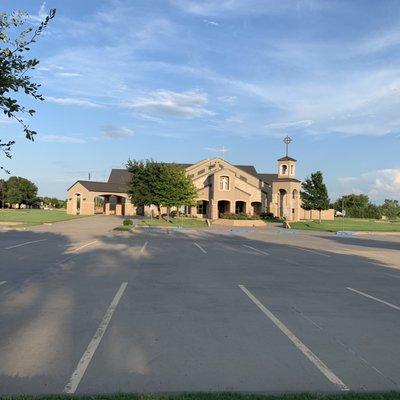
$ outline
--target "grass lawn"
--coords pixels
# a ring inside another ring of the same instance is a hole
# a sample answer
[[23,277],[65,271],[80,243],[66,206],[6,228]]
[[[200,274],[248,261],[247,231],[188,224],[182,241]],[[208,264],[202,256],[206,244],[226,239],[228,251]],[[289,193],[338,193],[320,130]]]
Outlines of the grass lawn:
[[73,215],[68,215],[65,210],[53,210],[31,209],[24,210],[5,209],[4,211],[0,209],[0,225],[4,226],[8,226],[23,227],[28,226],[39,225],[45,223],[50,223],[84,217],[85,216]]
[[182,218],[178,217],[176,218],[171,218],[170,222],[165,221],[167,220],[162,219],[160,220],[155,218],[142,220],[139,226],[141,225],[152,226],[177,227],[190,228],[197,228],[206,227],[207,225],[205,220],[198,219],[194,218]]
[[379,220],[360,219],[344,218],[335,218],[335,221],[322,221],[320,225],[317,221],[304,221],[289,223],[293,229],[311,230],[315,230],[335,232],[343,230],[348,231],[373,231],[400,232],[400,222],[391,222]]
[[59,395],[42,395],[38,396],[18,395],[13,396],[9,395],[5,396],[0,396],[0,400],[66,400],[70,399],[89,400],[400,400],[400,392],[366,392],[358,393],[354,392],[331,394],[307,393],[271,394],[273,395],[263,394],[248,394],[223,392],[223,393],[214,392],[212,393],[194,393],[172,394],[126,394],[96,395],[81,395],[77,396]]

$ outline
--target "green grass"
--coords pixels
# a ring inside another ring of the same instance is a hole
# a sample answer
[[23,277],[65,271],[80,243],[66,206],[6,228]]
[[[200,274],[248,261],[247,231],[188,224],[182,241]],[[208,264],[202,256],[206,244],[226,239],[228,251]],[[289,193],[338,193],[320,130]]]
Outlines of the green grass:
[[155,218],[142,220],[140,225],[153,226],[174,227],[193,228],[197,228],[206,227],[207,225],[205,220],[198,219],[194,218],[182,218],[179,217],[175,218],[171,218],[169,222],[163,219],[160,220]]
[[290,223],[290,225],[293,229],[312,230],[335,232],[343,230],[348,231],[370,231],[393,232],[400,232],[400,222],[391,222],[379,220],[360,219],[344,218],[335,218],[335,221],[322,221],[320,225],[317,221],[303,221]]
[[158,395],[150,394],[122,394],[100,395],[88,395],[70,396],[66,395],[28,396],[24,395],[20,396],[0,396],[0,400],[66,400],[70,399],[93,400],[400,400],[400,392],[366,392],[358,393],[354,392],[331,394],[305,393],[276,394],[272,395],[264,394],[248,394],[221,392],[223,393],[214,392],[210,393],[191,393]]
[[10,223],[10,226],[21,227],[31,226],[38,225],[45,223],[51,223],[73,219],[84,217],[77,215],[68,215],[65,210],[51,210],[31,209],[23,210],[5,209],[4,211],[0,209],[0,225],[7,226],[7,223]]

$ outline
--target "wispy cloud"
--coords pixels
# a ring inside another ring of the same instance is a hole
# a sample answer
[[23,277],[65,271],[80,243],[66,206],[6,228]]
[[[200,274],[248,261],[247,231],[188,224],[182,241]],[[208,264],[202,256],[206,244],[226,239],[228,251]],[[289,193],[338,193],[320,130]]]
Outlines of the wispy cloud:
[[101,128],[102,136],[109,139],[122,139],[132,137],[134,134],[133,130],[129,128],[111,125],[106,125]]
[[69,143],[73,144],[84,143],[86,142],[83,138],[71,136],[59,135],[39,135],[38,138],[39,141],[53,143]]
[[205,24],[217,27],[221,25],[218,22],[210,20],[206,20],[206,19],[202,21],[205,23]]
[[132,108],[146,114],[157,116],[170,116],[186,118],[194,118],[214,115],[214,113],[206,108],[205,107],[208,101],[206,93],[199,90],[194,90],[183,92],[178,92],[163,90],[159,90],[152,93],[147,97],[138,98],[132,102],[127,104],[127,107]]
[[315,122],[312,120],[300,120],[300,121],[280,122],[271,123],[266,125],[265,127],[269,129],[273,129],[284,130],[290,128],[292,129],[301,128],[307,127],[313,124]]
[[97,108],[101,108],[104,106],[87,99],[75,98],[60,98],[49,96],[47,96],[46,99],[48,102],[61,105],[70,106],[88,107]]
[[33,22],[41,22],[45,19],[48,14],[48,13],[46,10],[46,2],[43,2],[40,6],[39,10],[38,10],[37,14],[34,15],[30,14],[29,16],[29,20],[31,20]]

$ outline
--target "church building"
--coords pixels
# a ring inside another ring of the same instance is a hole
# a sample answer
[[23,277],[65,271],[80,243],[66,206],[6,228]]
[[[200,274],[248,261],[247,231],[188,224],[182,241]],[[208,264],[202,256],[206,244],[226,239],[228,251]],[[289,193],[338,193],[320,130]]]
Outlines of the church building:
[[[296,178],[296,160],[288,155],[277,160],[277,173],[259,173],[253,165],[234,165],[221,158],[204,159],[194,164],[179,164],[192,180],[197,190],[197,206],[185,207],[185,212],[199,218],[205,218],[213,220],[220,218],[225,213],[245,213],[251,215],[257,215],[268,212],[278,217],[284,218],[288,221],[318,218],[316,211],[306,211],[301,208],[300,189],[301,181]],[[149,215],[153,212],[157,214],[154,206],[136,207],[131,203],[127,193],[127,184],[130,180],[130,173],[125,169],[113,169],[107,182],[100,182],[79,180],[68,189],[67,213],[72,214],[90,215],[94,214],[119,215]],[[325,219],[333,219],[333,210],[326,210],[321,216]]]

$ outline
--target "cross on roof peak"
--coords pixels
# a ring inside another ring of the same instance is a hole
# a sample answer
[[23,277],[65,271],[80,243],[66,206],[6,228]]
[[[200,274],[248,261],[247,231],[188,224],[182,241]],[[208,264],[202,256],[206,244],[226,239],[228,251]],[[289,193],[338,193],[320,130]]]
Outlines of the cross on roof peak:
[[286,136],[283,140],[284,144],[285,142],[286,148],[286,157],[288,157],[288,147],[291,142],[292,142],[292,138],[291,138],[288,136]]

